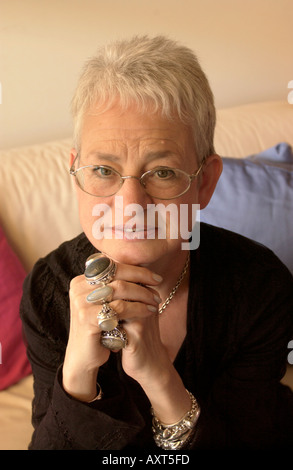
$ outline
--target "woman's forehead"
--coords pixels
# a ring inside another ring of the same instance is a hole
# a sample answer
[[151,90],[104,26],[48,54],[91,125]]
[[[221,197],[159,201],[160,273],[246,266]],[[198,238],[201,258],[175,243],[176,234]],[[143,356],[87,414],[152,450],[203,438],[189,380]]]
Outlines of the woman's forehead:
[[189,128],[178,119],[168,119],[159,113],[142,114],[131,108],[124,112],[119,108],[114,108],[103,113],[95,114],[94,112],[88,113],[85,117],[81,137],[81,145],[82,153],[87,155],[98,152],[120,155],[127,154],[132,150],[140,154],[167,152],[178,155],[182,155],[190,151],[190,145],[193,145],[193,138]]
[[95,139],[95,144],[97,148],[97,151],[101,150],[114,149],[121,150],[128,147],[137,147],[142,148],[147,150],[156,149],[164,151],[168,150],[168,149],[176,151],[179,147],[179,143],[172,139],[159,138],[151,137],[143,137],[139,138],[129,137],[130,138],[118,139],[113,138],[103,139],[99,138]]
[[135,109],[130,108],[125,111],[121,111],[121,108],[118,106],[101,113],[88,112],[84,117],[82,129],[82,136],[86,137],[94,134],[102,140],[106,140],[141,139],[150,138],[161,139],[167,139],[177,141],[190,132],[190,129],[177,118],[171,119],[165,117],[159,112],[146,114],[142,114]]

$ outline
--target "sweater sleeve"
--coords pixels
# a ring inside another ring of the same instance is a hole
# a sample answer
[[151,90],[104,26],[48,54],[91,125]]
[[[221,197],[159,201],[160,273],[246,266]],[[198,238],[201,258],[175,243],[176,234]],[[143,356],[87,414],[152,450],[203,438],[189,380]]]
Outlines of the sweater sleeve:
[[103,399],[89,404],[78,401],[67,394],[62,387],[62,367],[67,341],[69,306],[65,293],[68,283],[63,281],[63,276],[58,278],[51,270],[50,265],[41,259],[35,266],[32,272],[25,280],[21,307],[21,314],[27,346],[27,351],[34,375],[34,396],[32,410],[32,420],[34,431],[29,448],[43,450],[54,449],[91,449],[108,450],[122,449],[134,443],[137,434],[144,432],[145,424],[144,419],[133,400],[124,376],[117,366],[118,361],[117,354],[111,354],[111,359],[99,371],[99,382],[103,390]]

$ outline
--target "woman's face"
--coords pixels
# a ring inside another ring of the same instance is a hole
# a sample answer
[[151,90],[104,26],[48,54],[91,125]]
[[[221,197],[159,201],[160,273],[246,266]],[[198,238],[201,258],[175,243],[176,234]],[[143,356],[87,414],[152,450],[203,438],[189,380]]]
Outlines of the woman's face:
[[[189,241],[181,238],[180,216],[181,204],[188,208],[188,223],[185,217],[185,232],[192,228],[192,205],[197,203],[199,184],[197,178],[193,181],[189,190],[184,195],[171,200],[160,200],[148,195],[137,178],[124,179],[123,185],[114,196],[96,197],[88,194],[77,187],[77,191],[81,224],[86,236],[97,249],[104,252],[117,261],[130,264],[140,264],[149,265],[163,258],[178,254],[182,243]],[[194,173],[198,167],[191,131],[178,120],[170,121],[158,114],[141,114],[131,107],[124,113],[118,106],[96,115],[90,113],[85,116],[81,136],[80,160],[76,166],[95,165],[105,165],[117,171],[123,176],[133,176],[140,177],[144,172],[160,166],[182,169],[188,174]],[[162,213],[168,205],[172,204],[173,219],[166,220],[166,234],[161,228],[161,219],[148,217],[150,207],[155,208],[159,203]],[[71,156],[72,162],[77,153],[73,151]]]

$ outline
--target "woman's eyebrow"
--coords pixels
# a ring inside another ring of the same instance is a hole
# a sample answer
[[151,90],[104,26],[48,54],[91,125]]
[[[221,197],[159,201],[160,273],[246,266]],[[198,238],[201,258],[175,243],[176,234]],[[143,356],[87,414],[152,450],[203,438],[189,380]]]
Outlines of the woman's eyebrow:
[[145,156],[148,161],[152,161],[152,160],[170,157],[178,157],[180,156],[178,153],[171,150],[161,150],[157,151],[152,151],[148,152]]
[[[157,150],[152,151],[148,151],[144,156],[145,160],[147,163],[164,158],[173,157],[180,157],[180,153],[170,150]],[[117,163],[121,163],[121,156],[101,151],[92,152],[85,157],[88,161],[100,160]]]

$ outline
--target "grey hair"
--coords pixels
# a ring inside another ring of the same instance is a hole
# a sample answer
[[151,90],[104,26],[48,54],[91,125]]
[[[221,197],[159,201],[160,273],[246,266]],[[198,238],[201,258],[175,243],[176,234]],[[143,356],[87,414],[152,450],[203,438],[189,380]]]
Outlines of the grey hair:
[[121,40],[105,46],[99,49],[97,55],[87,61],[78,82],[76,90],[72,100],[72,113],[74,121],[74,146],[80,150],[80,137],[84,115],[94,108],[95,112],[104,111],[112,106],[118,98],[121,109],[126,110],[129,105],[135,104],[141,112],[160,111],[163,116],[169,119],[177,117],[185,124],[190,126],[193,132],[196,154],[199,162],[215,152],[213,144],[216,115],[213,95],[206,76],[200,66],[196,56],[190,49],[162,36],[151,38],[144,36],[140,37],[136,36],[129,40]]

